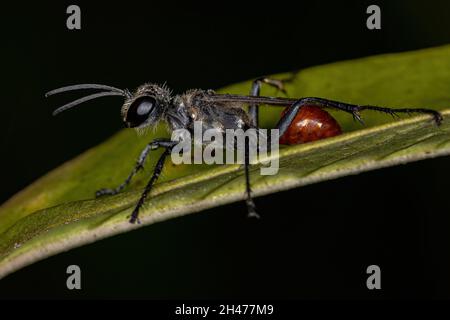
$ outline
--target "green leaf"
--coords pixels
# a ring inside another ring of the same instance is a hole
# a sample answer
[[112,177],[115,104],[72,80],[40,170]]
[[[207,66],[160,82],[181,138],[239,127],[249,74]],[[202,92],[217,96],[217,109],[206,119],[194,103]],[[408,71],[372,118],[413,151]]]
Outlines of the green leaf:
[[[166,219],[243,199],[244,193],[243,169],[238,165],[211,166],[205,165],[173,165],[169,161],[159,182],[155,187],[141,214],[142,225],[132,225],[126,220],[136,202],[160,151],[152,153],[144,174],[140,173],[126,192],[113,196],[94,199],[96,189],[116,186],[126,177],[144,145],[154,137],[168,136],[165,128],[161,127],[155,132],[139,136],[132,130],[123,130],[108,140],[50,172],[0,206],[0,278],[22,267],[57,253],[106,237]],[[252,166],[251,179],[254,192],[257,196],[374,169],[442,155],[450,154],[450,109],[445,110],[450,106],[450,46],[412,52],[384,55],[337,63],[306,69],[296,74],[293,82],[287,85],[288,94],[293,97],[316,96],[358,104],[389,106],[427,107],[442,110],[444,117],[442,125],[438,128],[428,116],[404,117],[399,121],[382,114],[364,112],[366,126],[355,123],[349,115],[333,112],[346,134],[312,143],[282,148],[280,152],[280,172],[273,176],[260,176],[259,165]],[[280,108],[266,107],[262,115],[262,127],[272,127],[279,117]],[[250,81],[225,88],[223,92],[247,94],[250,87]],[[277,94],[273,89],[264,89],[262,94],[269,95]],[[287,75],[276,75],[281,79]]]

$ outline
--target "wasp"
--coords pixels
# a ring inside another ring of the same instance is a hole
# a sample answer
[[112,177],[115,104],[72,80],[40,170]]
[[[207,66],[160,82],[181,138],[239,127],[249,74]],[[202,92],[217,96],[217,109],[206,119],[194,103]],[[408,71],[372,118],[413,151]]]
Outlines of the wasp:
[[[183,129],[193,131],[195,121],[202,121],[204,129],[217,129],[223,131],[227,129],[259,129],[259,105],[281,106],[285,109],[275,128],[279,130],[280,138],[292,130],[292,125],[299,114],[308,108],[333,109],[344,111],[363,124],[362,118],[360,113],[367,110],[376,111],[396,116],[400,113],[408,113],[430,114],[438,126],[444,118],[438,111],[426,108],[392,108],[368,105],[357,105],[316,97],[309,97],[297,98],[260,96],[261,85],[266,84],[285,92],[283,80],[262,77],[253,81],[249,95],[219,94],[212,90],[193,89],[178,95],[173,95],[170,89],[165,86],[152,83],[147,83],[140,86],[133,92],[128,90],[100,84],[82,84],[67,86],[46,92],[46,97],[60,93],[78,90],[97,90],[98,92],[88,95],[57,108],[52,115],[56,115],[90,100],[108,96],[119,96],[125,99],[121,109],[122,119],[126,127],[140,129],[156,126],[159,122],[163,121],[167,123],[170,130]],[[136,163],[127,178],[117,188],[97,190],[96,196],[113,195],[121,192],[141,169],[150,152],[163,147],[164,151],[158,160],[152,174],[132,212],[129,223],[139,223],[139,212],[146,201],[149,193],[163,170],[165,161],[172,149],[178,142],[165,138],[158,138],[148,143],[141,153]],[[249,217],[259,217],[256,211],[256,207],[253,199],[249,175],[249,167],[248,146],[246,142],[244,151],[245,197]],[[285,138],[289,145],[295,143],[291,138]]]

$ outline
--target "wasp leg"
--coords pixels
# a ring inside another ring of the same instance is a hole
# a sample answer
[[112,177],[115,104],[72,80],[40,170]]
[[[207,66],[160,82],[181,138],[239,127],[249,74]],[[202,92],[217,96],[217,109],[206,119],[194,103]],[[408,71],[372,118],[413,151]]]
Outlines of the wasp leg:
[[260,218],[258,217],[260,217],[256,211],[256,207],[251,194],[252,193],[251,189],[250,180],[249,169],[250,165],[249,156],[249,143],[248,139],[245,139],[244,165],[245,174],[246,186],[246,203],[248,211],[248,217]]
[[360,106],[321,98],[311,97],[307,97],[305,98],[301,98],[290,106],[287,111],[277,124],[276,128],[280,130],[278,135],[282,136],[290,125],[293,120],[302,107],[306,105],[314,105],[323,108],[331,108],[343,111],[351,114],[355,119],[364,124],[360,114],[361,111],[368,110],[377,111],[389,114],[396,117],[398,113],[419,113],[432,115],[434,120],[437,125],[440,125],[443,119],[441,113],[435,110],[423,108],[392,108],[364,105]]
[[[246,186],[246,202],[248,213],[248,217],[260,218],[256,211],[256,206],[253,200],[251,193],[251,189],[249,171],[250,164],[249,157],[249,148],[247,138],[245,142],[244,161],[244,166]],[[285,92],[282,80],[277,80],[263,77],[257,79],[253,81],[252,86],[250,93],[251,96],[259,96],[262,83],[266,83],[272,86],[276,87],[280,90],[285,93]],[[248,112],[250,119],[251,125],[258,129],[259,125],[259,105],[254,104],[250,104],[249,107]]]
[[138,201],[131,215],[129,222],[131,223],[140,222],[138,218],[140,208],[141,208],[145,201],[154,184],[159,177],[163,169],[165,160],[167,156],[171,153],[172,148],[174,144],[170,146],[165,146],[165,150],[159,159],[155,167],[151,178],[147,184]]
[[[293,80],[293,77],[285,79],[274,79],[262,77],[253,81],[252,87],[250,93],[251,96],[260,96],[260,89],[263,83],[271,86],[276,88],[282,92],[286,95],[288,95],[284,87],[284,84]],[[249,107],[249,114],[251,122],[254,127],[259,127],[259,106],[252,103]]]
[[120,192],[129,184],[136,173],[142,169],[143,169],[143,165],[150,151],[156,149],[160,147],[164,147],[173,146],[174,142],[168,139],[161,138],[163,139],[156,139],[149,143],[142,151],[135,166],[124,182],[117,187],[113,189],[101,189],[96,192],[96,198],[105,195],[114,195]]
[[[246,203],[248,211],[248,217],[260,218],[256,211],[256,207],[251,194],[251,189],[249,171],[250,166],[249,155],[249,143],[246,138],[245,146],[244,159],[244,165],[246,185]],[[253,81],[252,87],[250,93],[251,96],[259,96],[261,87],[263,83],[271,86],[276,88],[285,94],[287,93],[284,87],[284,84],[293,80],[295,73],[291,78],[282,79],[274,79],[263,77],[257,79]],[[248,113],[250,118],[251,125],[258,129],[259,126],[259,105],[254,104],[250,104]]]
[[395,109],[383,107],[373,106],[359,106],[359,111],[368,110],[377,111],[386,113],[391,114],[394,118],[399,113],[417,113],[428,114],[432,115],[435,122],[438,126],[440,125],[443,119],[443,118],[442,114],[438,111],[432,109],[422,108],[395,108]]

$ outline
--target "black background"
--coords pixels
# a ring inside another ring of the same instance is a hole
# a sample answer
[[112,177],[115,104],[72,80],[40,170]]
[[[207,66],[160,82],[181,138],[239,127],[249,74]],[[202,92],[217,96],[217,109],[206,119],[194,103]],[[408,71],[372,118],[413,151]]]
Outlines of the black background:
[[[289,71],[325,63],[381,53],[404,51],[450,43],[449,1],[310,1],[253,3],[210,2],[206,5],[149,1],[73,2],[80,5],[82,12],[82,30],[69,32],[65,27],[68,2],[40,3],[23,3],[2,5],[2,91],[0,138],[2,176],[0,198],[2,202],[51,169],[103,140],[122,127],[116,100],[107,98],[54,119],[50,116],[58,97],[50,103],[43,98],[43,92],[63,85],[77,83],[103,83],[115,86],[132,88],[146,81],[165,82],[177,92],[192,88],[214,88],[267,74]],[[450,185],[449,157],[444,157],[339,179],[256,199],[261,220],[247,220],[245,204],[236,203],[150,226],[61,254],[23,269],[0,281],[0,297],[5,298],[249,298],[450,298],[450,223],[447,191]],[[77,263],[82,269],[82,291],[70,291],[65,288],[66,266]],[[367,265],[378,264],[382,271],[382,291],[368,291],[365,285]],[[374,3],[382,8],[382,30],[370,31],[365,27],[367,6]]]

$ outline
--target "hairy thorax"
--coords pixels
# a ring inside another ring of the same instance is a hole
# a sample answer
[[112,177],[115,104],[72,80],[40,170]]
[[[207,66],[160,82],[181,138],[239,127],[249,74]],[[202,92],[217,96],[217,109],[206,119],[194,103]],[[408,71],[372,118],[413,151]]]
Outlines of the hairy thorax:
[[214,129],[223,132],[227,129],[246,129],[251,127],[248,115],[242,108],[242,104],[237,104],[233,105],[215,102],[211,103],[205,98],[212,91],[196,90],[191,90],[175,98],[172,109],[168,114],[167,122],[175,129],[183,127],[193,132],[195,121],[201,121],[203,126],[203,130]]

